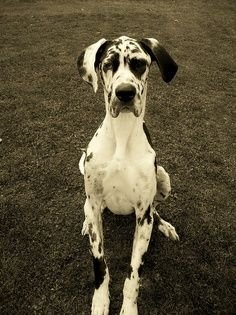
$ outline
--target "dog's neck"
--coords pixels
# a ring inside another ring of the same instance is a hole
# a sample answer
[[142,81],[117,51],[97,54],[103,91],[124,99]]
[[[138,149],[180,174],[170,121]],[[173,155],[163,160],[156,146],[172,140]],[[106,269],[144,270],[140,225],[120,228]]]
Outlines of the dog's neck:
[[138,118],[131,112],[120,113],[117,118],[113,118],[110,113],[107,98],[105,94],[106,108],[106,115],[104,121],[106,125],[109,130],[109,136],[112,137],[115,144],[115,149],[114,158],[118,160],[122,160],[128,153],[132,146],[140,146],[140,140],[142,139],[141,135],[144,133],[143,128],[143,124],[145,112],[146,94],[146,90],[143,95],[143,99],[142,112]]

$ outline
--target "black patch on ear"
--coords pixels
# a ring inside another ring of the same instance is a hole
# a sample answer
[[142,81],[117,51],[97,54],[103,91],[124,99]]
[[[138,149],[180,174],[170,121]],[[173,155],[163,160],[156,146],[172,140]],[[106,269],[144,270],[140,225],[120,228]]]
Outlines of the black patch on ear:
[[94,63],[95,69],[97,69],[102,60],[103,60],[106,53],[109,48],[112,44],[112,41],[107,41],[103,43],[98,50],[96,54],[95,65]]
[[147,39],[142,39],[140,43],[142,47],[151,57],[153,61],[156,61],[159,67],[163,80],[167,83],[168,83],[172,80],[176,73],[178,69],[178,66],[172,58],[168,53],[163,46],[159,45],[153,47],[151,41]]

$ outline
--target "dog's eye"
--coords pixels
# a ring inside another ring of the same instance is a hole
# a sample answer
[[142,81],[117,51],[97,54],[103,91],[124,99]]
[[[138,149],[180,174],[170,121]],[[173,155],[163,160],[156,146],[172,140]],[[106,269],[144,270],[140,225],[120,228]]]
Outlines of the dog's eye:
[[132,70],[137,72],[141,74],[143,74],[145,72],[147,64],[145,60],[143,59],[132,58],[130,62],[130,66]]
[[114,54],[111,58],[104,63],[103,67],[103,71],[106,72],[109,70],[112,70],[114,74],[116,72],[119,66],[119,56],[118,54]]
[[112,70],[113,69],[113,65],[111,61],[106,62],[103,66],[103,71],[106,72],[109,70]]

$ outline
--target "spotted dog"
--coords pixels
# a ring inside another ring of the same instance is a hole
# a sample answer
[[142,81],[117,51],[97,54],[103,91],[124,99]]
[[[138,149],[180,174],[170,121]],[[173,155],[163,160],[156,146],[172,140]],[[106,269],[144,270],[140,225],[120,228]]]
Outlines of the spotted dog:
[[95,289],[92,301],[91,315],[107,315],[109,311],[109,272],[104,256],[102,214],[105,208],[110,209],[114,214],[125,215],[135,212],[136,222],[131,261],[128,275],[125,281],[123,291],[123,303],[119,314],[125,315],[138,315],[137,301],[139,289],[140,271],[143,264],[143,257],[147,250],[151,235],[154,218],[157,219],[159,230],[173,240],[179,240],[174,226],[160,218],[153,203],[166,199],[170,192],[170,185],[169,176],[162,167],[157,165],[155,152],[151,144],[151,139],[144,121],[147,87],[147,78],[150,67],[153,62],[157,63],[164,81],[169,83],[177,72],[177,65],[167,52],[156,39],[148,38],[139,41],[124,36],[111,41],[102,39],[85,49],[78,59],[78,70],[83,79],[91,85],[96,93],[98,86],[98,77],[100,77],[104,91],[106,113],[103,122],[96,132],[82,156],[79,164],[81,172],[84,176],[86,199],[84,207],[85,219],[82,230],[82,234],[88,234],[90,242],[93,259],[95,278]]

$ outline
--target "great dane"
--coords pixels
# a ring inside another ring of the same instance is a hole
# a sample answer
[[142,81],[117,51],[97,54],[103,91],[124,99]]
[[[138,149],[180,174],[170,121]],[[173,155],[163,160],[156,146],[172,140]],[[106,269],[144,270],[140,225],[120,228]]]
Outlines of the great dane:
[[143,257],[147,250],[151,235],[154,218],[157,218],[159,230],[174,241],[179,239],[174,227],[169,223],[160,218],[155,208],[154,202],[166,199],[170,192],[170,179],[163,167],[157,165],[155,152],[152,146],[150,136],[144,121],[147,87],[147,78],[151,63],[156,62],[160,70],[163,80],[168,83],[175,76],[178,66],[156,39],[146,38],[139,41],[129,37],[123,36],[113,40],[102,39],[86,48],[78,58],[78,70],[83,79],[91,85],[96,93],[98,86],[98,77],[100,77],[104,91],[106,114],[104,119],[82,156],[79,164],[80,170],[84,177],[86,199],[84,207],[85,219],[82,231],[83,235],[88,234],[93,258],[95,278],[95,289],[92,301],[91,315],[107,315],[109,311],[109,272],[104,255],[102,217],[103,210],[107,208],[115,214],[126,215],[134,212],[136,216],[136,227],[134,236],[131,261],[128,275],[125,281],[123,291],[123,303],[119,314],[126,315],[138,315],[137,302],[140,278],[140,271],[143,264]]

